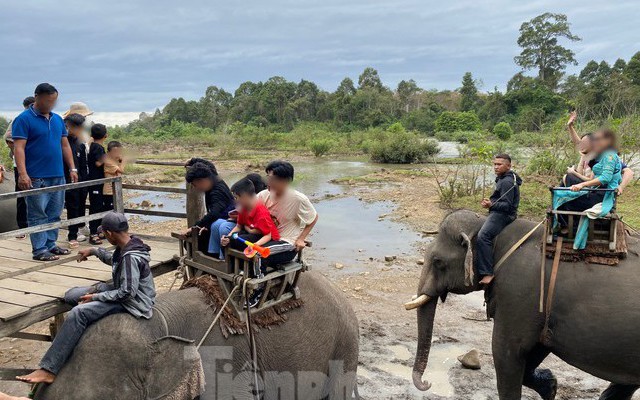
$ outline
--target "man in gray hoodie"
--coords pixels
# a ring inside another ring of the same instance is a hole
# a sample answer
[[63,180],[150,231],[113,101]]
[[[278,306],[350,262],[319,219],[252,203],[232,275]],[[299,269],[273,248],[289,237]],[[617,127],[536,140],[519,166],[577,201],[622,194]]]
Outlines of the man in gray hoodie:
[[88,287],[78,287],[70,289],[65,295],[65,302],[74,306],[54,340],[50,348],[40,362],[41,369],[16,379],[31,383],[45,382],[51,384],[72,353],[75,347],[88,326],[111,314],[127,312],[137,318],[151,319],[156,294],[153,279],[149,265],[151,249],[138,238],[128,233],[129,226],[125,215],[111,212],[103,217],[101,228],[109,242],[117,247],[113,253],[101,248],[81,249],[78,254],[78,262],[86,261],[89,256],[95,256],[105,263],[112,266],[113,283],[103,283]]

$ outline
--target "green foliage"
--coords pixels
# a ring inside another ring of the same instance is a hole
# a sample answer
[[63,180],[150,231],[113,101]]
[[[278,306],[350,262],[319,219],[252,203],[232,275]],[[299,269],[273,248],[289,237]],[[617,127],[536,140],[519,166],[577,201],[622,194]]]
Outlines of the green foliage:
[[422,139],[412,132],[406,131],[401,124],[397,123],[389,127],[389,129],[380,135],[380,139],[372,144],[369,150],[372,161],[381,163],[404,164],[426,161],[430,157],[438,153],[439,149],[436,143],[427,139]]
[[478,95],[478,91],[474,80],[470,71],[464,74],[462,81],[462,86],[460,90],[461,98],[462,96],[460,106],[461,111],[471,111],[476,109],[479,101]]
[[566,15],[549,13],[547,12],[536,17],[529,21],[522,24],[520,28],[520,35],[518,39],[518,45],[523,48],[521,54],[515,57],[515,62],[525,70],[538,69],[538,79],[550,88],[555,88],[568,64],[577,64],[574,52],[558,43],[558,39],[564,38],[570,41],[578,41],[582,39],[572,33]]
[[435,122],[435,127],[438,132],[474,131],[481,130],[482,125],[476,113],[471,111],[465,112],[456,112],[446,111],[441,113]]
[[496,124],[493,129],[493,134],[497,137],[502,140],[509,140],[510,138],[513,134],[513,130],[508,122],[501,122],[497,124]]
[[558,158],[557,154],[546,148],[535,153],[529,161],[526,169],[527,173],[549,176],[550,175],[559,176],[565,173],[568,165],[567,161],[561,158]]
[[316,157],[320,157],[328,153],[331,149],[331,148],[335,146],[335,142],[333,140],[325,138],[317,139],[313,140],[309,143],[309,147]]

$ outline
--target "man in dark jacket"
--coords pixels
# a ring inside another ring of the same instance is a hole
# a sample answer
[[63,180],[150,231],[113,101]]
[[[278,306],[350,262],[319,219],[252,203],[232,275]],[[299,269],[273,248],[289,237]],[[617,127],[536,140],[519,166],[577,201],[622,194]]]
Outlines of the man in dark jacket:
[[517,218],[517,214],[520,198],[520,187],[522,180],[511,168],[511,157],[507,154],[499,154],[494,157],[493,166],[496,177],[496,186],[495,190],[489,199],[484,198],[481,202],[482,207],[489,209],[489,215],[479,232],[475,247],[477,260],[476,262],[478,273],[482,278],[479,284],[487,285],[492,281],[493,277],[494,256],[493,251],[494,240],[503,229]]
[[101,228],[109,242],[117,248],[113,253],[101,248],[81,249],[78,254],[78,262],[86,261],[91,254],[112,267],[113,282],[109,284],[103,283],[89,287],[79,287],[71,289],[65,294],[65,303],[75,306],[69,313],[60,331],[40,363],[40,369],[16,379],[31,383],[52,383],[61,369],[72,353],[79,340],[90,325],[109,315],[126,312],[137,318],[151,319],[156,294],[153,278],[150,269],[150,248],[138,238],[128,234],[128,222],[124,215],[111,212],[102,219]]

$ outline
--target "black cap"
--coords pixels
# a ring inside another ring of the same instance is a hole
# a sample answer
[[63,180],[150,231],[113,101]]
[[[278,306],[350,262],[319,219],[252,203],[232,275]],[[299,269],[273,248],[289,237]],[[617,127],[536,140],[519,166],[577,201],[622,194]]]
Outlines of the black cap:
[[110,212],[103,217],[99,230],[102,231],[121,232],[128,231],[129,225],[125,215],[120,213]]

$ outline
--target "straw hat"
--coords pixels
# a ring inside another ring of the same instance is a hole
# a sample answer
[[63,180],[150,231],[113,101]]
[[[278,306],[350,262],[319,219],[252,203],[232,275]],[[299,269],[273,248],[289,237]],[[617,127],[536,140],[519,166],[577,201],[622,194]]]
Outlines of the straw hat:
[[63,118],[66,118],[68,115],[73,114],[79,114],[85,117],[86,117],[93,114],[93,111],[89,109],[89,108],[85,103],[79,102],[75,102],[70,105],[70,109],[63,114]]

